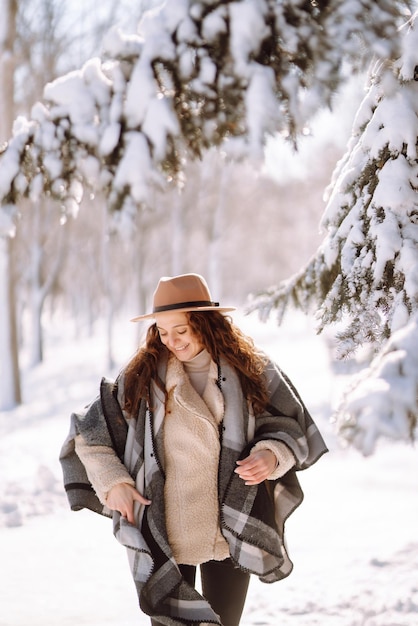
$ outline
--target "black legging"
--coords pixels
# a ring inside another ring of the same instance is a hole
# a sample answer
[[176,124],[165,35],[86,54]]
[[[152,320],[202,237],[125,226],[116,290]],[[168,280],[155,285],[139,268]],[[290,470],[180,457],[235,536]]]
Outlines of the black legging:
[[[210,561],[201,565],[200,566],[202,589],[203,596],[208,601],[212,608],[220,617],[222,626],[239,626],[240,619],[243,611],[249,583],[250,575],[243,571],[235,567],[230,558],[223,561]],[[196,567],[188,565],[179,565],[183,578],[191,585],[195,586],[196,571]],[[152,626],[161,626],[159,622],[151,620]]]

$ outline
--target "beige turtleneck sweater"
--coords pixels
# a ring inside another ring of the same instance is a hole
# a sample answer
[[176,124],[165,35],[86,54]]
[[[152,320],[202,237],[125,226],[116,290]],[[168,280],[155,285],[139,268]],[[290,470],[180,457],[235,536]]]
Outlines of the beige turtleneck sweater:
[[205,390],[208,378],[209,371],[211,363],[211,357],[208,351],[204,349],[192,359],[183,363],[184,368],[189,378],[192,385],[199,395],[202,396]]

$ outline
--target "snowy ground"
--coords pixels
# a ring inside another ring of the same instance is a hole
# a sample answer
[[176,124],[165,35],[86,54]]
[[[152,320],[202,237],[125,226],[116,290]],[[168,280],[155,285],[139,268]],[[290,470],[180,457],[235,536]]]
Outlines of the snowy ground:
[[[273,585],[265,585],[253,578],[242,626],[418,626],[418,454],[408,445],[381,445],[373,457],[363,458],[357,452],[340,448],[334,438],[329,416],[343,382],[332,367],[325,341],[317,337],[305,319],[296,316],[280,330],[271,323],[262,327],[253,319],[240,319],[240,324],[279,362],[297,386],[326,438],[331,452],[300,477],[305,493],[305,501],[288,523],[288,544],[296,568],[289,578]],[[45,364],[24,374],[25,404],[13,411],[0,413],[0,626],[145,626],[149,619],[140,614],[124,551],[112,536],[111,521],[89,512],[69,512],[61,484],[61,472],[57,457],[68,428],[70,412],[94,398],[100,376],[113,374],[105,369],[105,347],[101,335],[76,341],[63,331],[69,324],[49,328]],[[135,340],[133,327],[120,325],[116,340],[118,361],[122,365],[132,352]]]

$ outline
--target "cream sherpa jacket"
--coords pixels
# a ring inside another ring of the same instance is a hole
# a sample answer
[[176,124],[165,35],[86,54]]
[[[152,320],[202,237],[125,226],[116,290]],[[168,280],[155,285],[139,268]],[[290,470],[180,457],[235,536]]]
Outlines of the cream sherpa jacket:
[[194,388],[180,361],[175,357],[168,360],[166,379],[167,400],[163,434],[165,470],[166,478],[164,491],[166,511],[166,523],[169,542],[177,563],[196,565],[213,559],[222,560],[229,556],[229,548],[220,531],[218,493],[218,471],[220,448],[219,428],[224,412],[223,396],[217,384],[217,366],[211,363],[205,389],[201,398]]
[[[166,379],[167,399],[164,422],[164,460],[166,480],[164,493],[168,539],[177,563],[196,565],[213,559],[221,560],[229,556],[228,546],[220,531],[217,479],[220,447],[219,428],[222,421],[224,409],[223,396],[217,384],[217,365],[211,361],[206,387],[201,397],[193,387],[181,362],[174,356],[168,360]],[[102,503],[106,503],[106,495],[114,485],[121,483],[136,484],[112,450],[103,446],[88,446],[79,434],[76,439],[76,451],[86,468],[89,479]],[[285,474],[295,463],[294,456],[284,443],[276,441],[261,441],[252,449],[270,449],[277,457],[277,468],[268,479],[275,479]]]

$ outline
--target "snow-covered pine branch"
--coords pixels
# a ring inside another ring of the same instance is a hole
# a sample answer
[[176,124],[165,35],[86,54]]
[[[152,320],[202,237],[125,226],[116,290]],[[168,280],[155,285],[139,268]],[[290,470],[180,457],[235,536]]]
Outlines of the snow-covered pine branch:
[[[84,186],[88,184],[104,192],[112,209],[130,212],[147,202],[150,188],[179,177],[186,159],[198,156],[209,146],[220,145],[231,157],[260,156],[267,133],[282,132],[295,138],[307,121],[319,108],[330,104],[332,94],[346,77],[345,61],[357,67],[374,53],[389,59],[398,51],[397,25],[409,1],[335,0],[281,0],[176,0],[147,15],[141,24],[139,36],[127,36],[113,31],[107,38],[103,60],[91,59],[81,70],[69,73],[46,86],[43,103],[35,104],[30,119],[19,118],[15,123],[13,136],[0,157],[0,204],[13,207],[23,195],[35,199],[44,194],[59,200],[65,212],[76,210]],[[9,211],[3,219],[3,230],[10,226]]]
[[[390,336],[392,332],[406,324],[410,316],[418,307],[418,170],[417,147],[418,125],[418,28],[410,25],[404,34],[402,55],[395,63],[377,62],[371,77],[368,92],[357,114],[347,152],[337,167],[322,222],[323,227],[327,232],[326,238],[306,268],[293,278],[255,299],[251,308],[258,308],[266,314],[283,306],[290,300],[306,309],[313,304],[319,307],[320,327],[342,320],[345,313],[352,319],[345,335],[347,342],[351,337],[353,349],[360,343],[359,339],[378,342]],[[357,333],[359,328],[363,329],[361,338]]]

